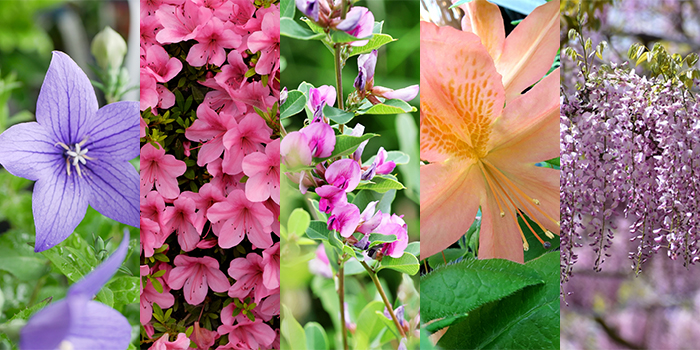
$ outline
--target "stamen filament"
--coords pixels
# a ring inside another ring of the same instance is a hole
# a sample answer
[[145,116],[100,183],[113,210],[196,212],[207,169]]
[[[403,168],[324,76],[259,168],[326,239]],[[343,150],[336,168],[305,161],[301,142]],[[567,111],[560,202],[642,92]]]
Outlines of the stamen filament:
[[[496,175],[500,176],[510,188],[514,190],[524,198],[532,201],[535,205],[535,209],[538,211],[548,219],[554,223],[558,226],[560,225],[559,221],[555,220],[545,212],[539,208],[539,201],[531,198],[527,195],[520,189],[509,179],[503,174],[493,165],[489,162],[484,159],[482,161],[492,169],[494,170]],[[528,212],[528,214],[534,221],[534,215]]]
[[[493,185],[489,176],[487,176],[486,170],[481,163],[482,162],[478,162],[479,165],[486,179],[489,186],[489,188],[491,188],[497,203],[498,209],[499,207],[500,216],[504,218],[505,214],[501,206],[500,199],[501,201],[501,199],[495,188]],[[505,205],[505,200],[504,203]]]

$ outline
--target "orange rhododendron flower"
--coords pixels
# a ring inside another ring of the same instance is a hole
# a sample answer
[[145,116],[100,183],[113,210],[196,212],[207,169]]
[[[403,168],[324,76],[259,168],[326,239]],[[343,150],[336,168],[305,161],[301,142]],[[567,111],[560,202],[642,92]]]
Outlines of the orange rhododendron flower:
[[[559,1],[553,1],[536,9],[505,39],[503,23],[498,7],[483,0],[476,0],[466,5],[462,31],[449,27],[438,27],[429,23],[421,22],[421,158],[426,164],[421,166],[421,257],[426,258],[447,248],[467,232],[481,206],[482,214],[479,250],[479,258],[504,258],[523,263],[523,249],[528,250],[527,242],[517,222],[517,216],[525,214],[535,221],[550,238],[559,233],[559,170],[535,166],[539,162],[559,157],[559,69],[542,78],[551,66],[558,47]],[[521,92],[534,84],[528,92]]]

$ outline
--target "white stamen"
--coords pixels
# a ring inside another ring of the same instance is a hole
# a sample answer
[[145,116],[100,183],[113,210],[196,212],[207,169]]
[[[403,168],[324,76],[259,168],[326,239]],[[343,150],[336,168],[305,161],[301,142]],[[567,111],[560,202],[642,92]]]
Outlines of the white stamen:
[[61,142],[56,143],[56,145],[59,145],[66,150],[66,160],[67,174],[70,175],[71,173],[71,166],[75,167],[79,177],[82,177],[82,172],[79,165],[81,164],[86,165],[87,161],[95,159],[87,156],[88,148],[81,148],[87,141],[87,137],[79,143],[75,144],[73,148]]
[[63,340],[58,346],[58,350],[74,350],[74,347],[72,343],[66,340]]

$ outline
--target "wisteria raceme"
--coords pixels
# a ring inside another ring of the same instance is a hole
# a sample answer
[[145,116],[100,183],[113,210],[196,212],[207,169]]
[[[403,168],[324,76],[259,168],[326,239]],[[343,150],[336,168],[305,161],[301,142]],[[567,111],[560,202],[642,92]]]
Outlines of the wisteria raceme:
[[141,13],[141,197],[142,286],[141,297],[142,348],[160,349],[187,348],[193,341],[199,349],[279,348],[279,204],[279,96],[279,1],[142,0]]
[[[631,241],[638,242],[637,249],[628,254],[637,273],[650,256],[661,253],[688,266],[700,261],[700,106],[696,96],[678,83],[640,76],[625,65],[618,67],[613,64],[608,69],[594,70],[586,76],[585,83],[575,96],[562,96],[560,135],[561,143],[561,229],[565,234],[561,236],[562,258],[562,283],[568,280],[577,257],[575,251],[587,242],[597,254],[595,269],[600,270],[614,236],[620,232],[631,232]],[[632,224],[627,227],[617,227],[623,217]]]

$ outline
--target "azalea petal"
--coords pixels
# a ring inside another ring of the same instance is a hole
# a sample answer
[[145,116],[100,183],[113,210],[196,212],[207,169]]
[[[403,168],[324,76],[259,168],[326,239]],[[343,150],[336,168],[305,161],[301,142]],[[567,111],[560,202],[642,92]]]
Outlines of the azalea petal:
[[100,159],[96,159],[87,161],[86,167],[89,171],[85,177],[85,181],[90,184],[89,203],[96,210],[106,216],[119,222],[135,227],[139,227],[140,208],[139,201],[139,175],[135,168],[129,163],[124,161],[108,161]]
[[466,14],[462,17],[461,25],[463,31],[473,33],[480,37],[482,43],[487,49],[489,53],[494,60],[498,60],[502,53],[505,39],[505,29],[501,12],[498,6],[485,0],[476,0],[460,6]]
[[[178,266],[171,270],[168,276],[168,284],[171,288],[176,290],[181,289],[184,285],[187,279],[191,274],[191,266]],[[177,255],[176,259],[181,256],[182,255]]]
[[[485,203],[482,207],[481,227],[479,235],[479,248],[478,255],[479,259],[503,258],[522,263],[524,259],[523,244],[517,221],[512,219],[516,213],[512,207],[509,209],[502,207],[505,215],[501,216],[499,207],[494,195],[488,195]],[[506,204],[501,203],[502,206]]]
[[485,185],[483,176],[477,165],[460,162],[461,163],[437,164],[432,164],[421,166],[421,201],[420,205],[421,225],[421,258],[426,258],[447,248],[465,234],[476,217],[480,203],[485,202],[486,193],[484,191]]
[[192,305],[197,305],[203,302],[208,292],[207,275],[201,271],[202,267],[198,268],[196,273],[190,275],[188,279],[185,282],[183,289],[184,295],[187,302]]
[[522,91],[536,82],[545,75],[550,68],[560,46],[559,35],[560,16],[559,11],[559,2],[552,1],[538,7],[521,22],[506,39],[501,57],[496,62],[496,68],[503,77],[503,84],[506,90],[507,102],[520,95]]
[[65,167],[54,168],[54,172],[52,176],[40,179],[35,184],[32,199],[32,207],[36,230],[35,252],[41,252],[54,246],[70,235],[84,217],[87,209],[90,193],[86,185],[86,181],[74,172],[67,175]]
[[59,140],[67,144],[74,144],[80,142],[87,132],[86,128],[89,120],[98,111],[98,104],[94,89],[87,76],[69,56],[62,52],[54,51],[50,65],[40,91],[37,101],[36,116],[37,122],[46,128],[48,132],[54,134],[53,139]]
[[65,299],[52,303],[42,309],[32,316],[29,322],[21,329],[20,338],[20,348],[24,350],[37,350],[54,349],[58,348],[59,343],[64,339],[70,330],[72,314],[68,303]]
[[121,266],[125,258],[128,251],[129,241],[129,233],[125,228],[123,237],[119,246],[111,256],[94,270],[78,282],[70,287],[68,292],[69,296],[74,296],[81,295],[88,298],[92,298],[111,278]]
[[110,159],[127,161],[139,156],[140,152],[140,147],[137,135],[139,132],[139,108],[138,103],[130,101],[122,101],[106,105],[99,109],[95,115],[88,122],[86,126],[88,139],[86,146],[89,150],[87,155],[93,157],[100,159]]
[[207,278],[209,286],[214,292],[220,292],[218,293],[226,292],[230,288],[230,284],[227,277],[222,271],[217,268],[208,268],[206,271]]
[[[501,113],[504,103],[504,93],[500,77],[494,66],[491,58],[477,36],[448,27],[438,27],[429,23],[421,22],[421,80],[420,84],[421,126],[421,159],[432,161],[443,160],[450,155],[459,155],[463,157],[474,157],[469,153],[484,152],[472,146],[485,144],[491,124]],[[424,122],[430,128],[423,127]]]
[[504,160],[508,158],[511,162],[534,163],[549,160],[559,156],[560,99],[559,94],[559,68],[536,84],[530,91],[508,103],[502,115],[493,126],[493,132],[487,148],[491,149],[489,156]]
[[[245,236],[245,231],[242,223],[236,220],[232,219],[226,221],[221,227],[219,234],[219,246],[225,249],[231,248],[237,245],[242,241]],[[236,217],[241,217],[237,215]]]
[[131,326],[125,317],[118,311],[101,303],[93,301],[87,301],[80,316],[72,318],[70,332],[65,341],[70,342],[74,349],[87,349],[100,350],[123,349],[127,348],[131,339]]
[[0,164],[12,174],[21,177],[35,181],[42,177],[52,176],[53,172],[57,166],[65,165],[65,159],[63,155],[64,150],[61,146],[56,145],[52,135],[40,124],[33,122],[14,125],[0,135]]

